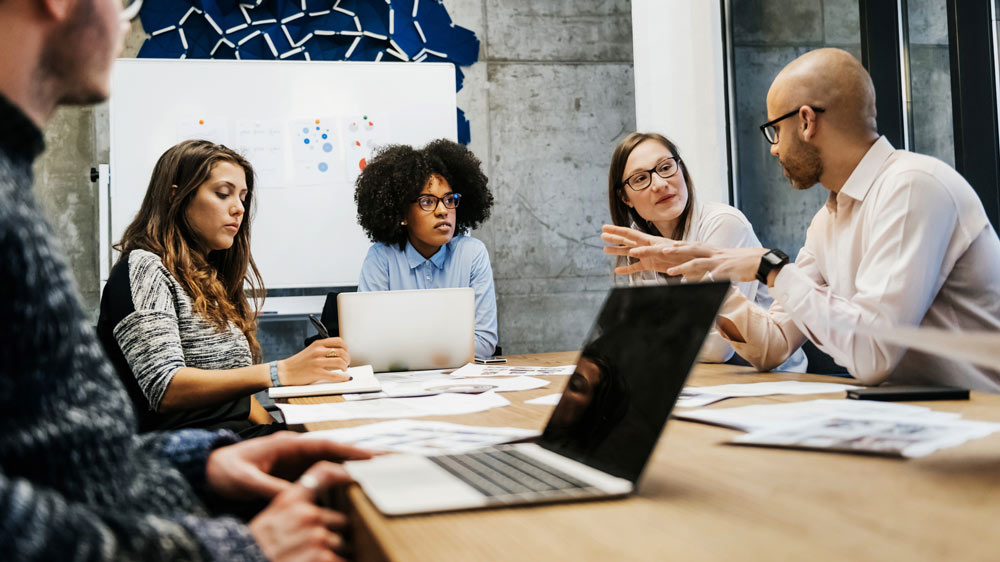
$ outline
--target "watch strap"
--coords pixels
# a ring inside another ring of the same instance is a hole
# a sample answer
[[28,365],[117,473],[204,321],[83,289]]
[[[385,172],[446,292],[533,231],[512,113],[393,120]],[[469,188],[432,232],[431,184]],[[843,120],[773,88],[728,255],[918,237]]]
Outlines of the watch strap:
[[278,373],[277,361],[271,361],[269,364],[272,387],[278,387],[282,386]]
[[768,276],[772,271],[779,270],[790,262],[789,256],[782,251],[777,249],[773,249],[762,255],[756,275],[757,280],[761,283],[766,285]]

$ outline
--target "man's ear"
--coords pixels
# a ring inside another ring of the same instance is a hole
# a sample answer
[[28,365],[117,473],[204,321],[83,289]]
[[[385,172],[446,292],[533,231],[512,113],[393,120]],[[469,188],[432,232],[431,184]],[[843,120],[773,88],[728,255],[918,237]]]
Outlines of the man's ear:
[[811,141],[817,132],[818,123],[816,117],[816,113],[813,108],[807,105],[805,105],[800,108],[799,113],[801,128],[800,128],[802,135],[804,141]]

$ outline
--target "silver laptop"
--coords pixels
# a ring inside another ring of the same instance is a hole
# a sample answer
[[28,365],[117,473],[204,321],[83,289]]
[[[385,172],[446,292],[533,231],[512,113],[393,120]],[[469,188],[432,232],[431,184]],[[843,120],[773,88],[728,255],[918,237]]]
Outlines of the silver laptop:
[[337,296],[340,335],[346,342],[353,365],[371,364],[375,372],[454,368],[474,360],[475,314],[474,291],[471,287],[450,289],[409,290],[341,293]]
[[615,497],[632,493],[663,429],[719,307],[729,288],[729,283],[706,283],[612,289],[581,352],[576,368],[538,443],[509,444],[456,455],[421,456],[404,454],[383,455],[366,461],[347,462],[344,466],[380,511],[389,516],[508,505]]

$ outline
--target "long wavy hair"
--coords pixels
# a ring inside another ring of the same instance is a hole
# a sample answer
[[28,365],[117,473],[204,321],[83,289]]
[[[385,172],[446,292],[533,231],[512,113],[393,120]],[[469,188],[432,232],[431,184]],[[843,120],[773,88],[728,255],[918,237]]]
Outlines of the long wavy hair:
[[[695,203],[695,194],[694,185],[686,166],[675,144],[664,136],[656,133],[630,133],[619,143],[613,154],[609,170],[608,185],[609,209],[613,223],[618,226],[633,227],[648,234],[667,237],[676,240],[684,239],[690,225],[691,210]],[[688,194],[687,205],[678,219],[674,232],[662,233],[625,203],[625,186],[622,179],[627,161],[631,153],[638,145],[647,140],[654,140],[668,149],[676,159],[687,186]]]
[[[261,352],[256,336],[257,314],[264,297],[263,283],[251,254],[251,225],[254,212],[254,171],[249,162],[230,148],[203,140],[188,140],[171,147],[160,157],[155,166],[141,208],[115,247],[123,260],[132,250],[143,249],[159,256],[167,269],[192,298],[194,310],[201,314],[220,330],[227,330],[230,323],[242,331],[249,343],[254,360],[260,360]],[[188,222],[186,211],[201,185],[209,180],[214,166],[221,162],[231,162],[245,171],[247,190],[243,221],[231,247],[225,250],[202,251],[203,243]]]

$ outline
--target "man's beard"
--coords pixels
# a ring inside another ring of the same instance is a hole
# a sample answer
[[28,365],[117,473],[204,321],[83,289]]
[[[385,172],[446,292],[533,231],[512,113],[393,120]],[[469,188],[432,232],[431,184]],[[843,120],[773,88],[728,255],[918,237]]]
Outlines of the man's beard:
[[[59,40],[49,42],[43,49],[37,72],[40,76],[41,81],[60,84],[58,104],[77,105],[87,105],[104,101],[107,97],[106,93],[93,87],[93,63],[91,59],[80,56],[79,51],[101,47],[100,42],[108,40],[102,34],[93,0],[82,0],[77,3],[72,14],[59,34]],[[100,56],[99,52],[91,53],[91,57]]]
[[800,190],[807,190],[820,181],[823,170],[823,165],[817,148],[804,142],[799,141],[794,143],[793,149],[787,152],[784,159],[779,159],[785,175],[790,181],[794,188]]

